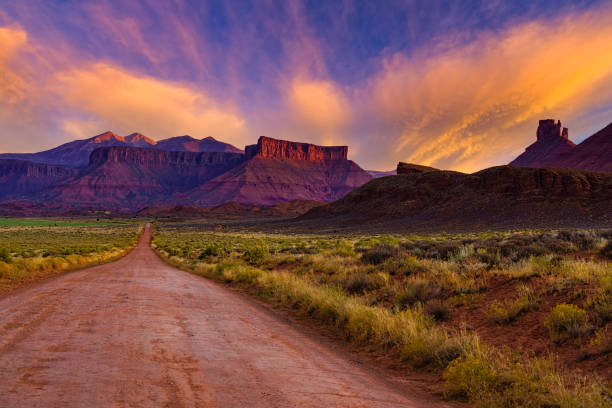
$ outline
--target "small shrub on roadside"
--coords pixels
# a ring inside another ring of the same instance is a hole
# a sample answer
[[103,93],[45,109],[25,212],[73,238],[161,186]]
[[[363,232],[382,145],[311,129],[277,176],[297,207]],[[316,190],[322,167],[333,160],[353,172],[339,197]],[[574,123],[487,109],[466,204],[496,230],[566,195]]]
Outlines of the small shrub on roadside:
[[544,323],[549,331],[550,337],[554,342],[561,342],[569,338],[582,336],[588,332],[590,328],[586,320],[586,311],[573,304],[562,303],[554,307]]
[[494,352],[469,355],[452,361],[443,372],[445,383],[445,394],[449,397],[475,402],[478,407],[570,408],[598,408],[610,405],[611,401],[605,387],[595,382],[588,383],[585,378],[576,376],[569,378],[561,376],[552,358],[535,358],[525,361],[507,352]]

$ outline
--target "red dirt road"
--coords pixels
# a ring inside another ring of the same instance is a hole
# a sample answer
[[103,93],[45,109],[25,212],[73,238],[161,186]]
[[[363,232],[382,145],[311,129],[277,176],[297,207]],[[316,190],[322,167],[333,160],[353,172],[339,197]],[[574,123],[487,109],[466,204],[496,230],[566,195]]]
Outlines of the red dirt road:
[[64,275],[1,299],[0,304],[0,407],[331,407],[402,407],[433,406],[410,398],[390,383],[375,377],[373,372],[349,361],[336,352],[237,294],[209,281],[173,268],[162,262],[148,246],[149,234],[148,229],[135,250],[119,261]]

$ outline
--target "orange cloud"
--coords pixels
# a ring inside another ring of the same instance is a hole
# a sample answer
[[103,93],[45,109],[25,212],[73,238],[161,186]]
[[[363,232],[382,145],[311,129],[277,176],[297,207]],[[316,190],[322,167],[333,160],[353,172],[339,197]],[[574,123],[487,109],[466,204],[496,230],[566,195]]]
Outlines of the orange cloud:
[[593,100],[612,102],[612,12],[607,9],[580,15],[568,15],[561,19],[529,22],[498,32],[486,32],[467,45],[442,44],[432,49],[423,49],[408,57],[398,53],[385,61],[382,71],[373,81],[371,94],[373,100],[372,109],[384,120],[400,129],[388,146],[392,156],[405,160],[468,171],[508,161],[534,140],[537,119],[547,117],[560,118],[566,122],[572,118],[585,114],[593,107]]
[[73,133],[92,128],[89,122],[98,123],[101,129],[113,129],[121,133],[137,131],[157,139],[182,134],[188,134],[198,137],[214,135],[239,145],[247,142],[244,121],[239,114],[208,97],[202,92],[187,85],[134,74],[120,68],[102,62],[57,74],[57,93],[63,96],[65,103],[91,115],[91,121],[68,121],[62,126]]
[[329,81],[321,81],[294,79],[289,95],[289,108],[297,126],[305,127],[308,131],[317,135],[321,142],[327,144],[340,143],[344,141],[343,129],[350,120],[350,108],[344,96],[335,84]]
[[12,66],[12,64],[15,54],[24,47],[27,42],[27,33],[20,28],[0,27],[0,104],[5,105],[11,105],[23,100],[26,89],[26,82]]

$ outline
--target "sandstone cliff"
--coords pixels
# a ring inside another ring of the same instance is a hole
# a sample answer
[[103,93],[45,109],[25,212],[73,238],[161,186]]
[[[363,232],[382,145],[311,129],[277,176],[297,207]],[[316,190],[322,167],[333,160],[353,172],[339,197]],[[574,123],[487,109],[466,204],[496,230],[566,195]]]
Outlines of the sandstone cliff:
[[202,206],[210,206],[232,201],[249,204],[270,205],[280,202],[294,200],[331,201],[341,198],[350,191],[370,180],[372,176],[353,162],[347,159],[348,148],[344,146],[336,147],[326,147],[260,137],[257,145],[247,146],[245,150],[246,161],[238,166],[183,195],[178,195],[176,200],[182,200]]
[[175,152],[129,147],[112,147],[98,149],[92,152],[89,165],[76,175],[45,191],[42,196],[35,199],[46,201],[50,200],[78,207],[107,208],[126,210],[136,210],[149,205],[165,204],[173,194],[193,188],[225,172],[241,163],[244,159],[243,154],[212,152],[195,153],[191,152]]
[[556,122],[552,119],[540,120],[536,136],[538,140],[526,148],[525,152],[510,163],[510,165],[529,167],[548,167],[565,168],[600,171],[612,171],[612,123],[578,145],[576,145],[568,139],[569,133],[567,128],[562,128],[560,121]]
[[341,160],[347,160],[348,146],[318,146],[313,144],[293,142],[261,136],[256,145],[245,146],[245,154],[248,159],[255,157],[270,159],[294,161],[304,161],[315,162]]

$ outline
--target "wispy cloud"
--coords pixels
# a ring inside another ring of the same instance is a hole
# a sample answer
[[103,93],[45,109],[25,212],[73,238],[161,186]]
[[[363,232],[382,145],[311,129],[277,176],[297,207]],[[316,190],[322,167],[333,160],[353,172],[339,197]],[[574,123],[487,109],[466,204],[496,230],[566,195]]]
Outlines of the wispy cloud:
[[557,117],[570,127],[570,136],[584,136],[610,121],[612,113],[612,8],[606,5],[580,9],[561,7],[553,13],[539,13],[541,2],[535,2],[521,15],[513,3],[490,3],[474,11],[459,0],[448,11],[430,2],[410,2],[384,8],[349,0],[331,5],[296,1],[172,2],[141,1],[137,2],[85,1],[76,3],[10,2],[0,7],[0,83],[0,150],[37,150],[110,129],[124,134],[136,130],[156,139],[186,133],[199,137],[213,135],[240,146],[254,142],[259,134],[317,143],[350,145],[349,155],[366,168],[391,169],[399,159],[466,171],[508,162],[533,140],[538,118]]
[[569,119],[589,113],[594,100],[612,107],[612,100],[612,14],[608,8],[583,14],[569,14],[560,18],[535,20],[495,32],[483,32],[475,40],[461,46],[418,50],[409,56],[398,53],[385,60],[383,69],[372,81],[372,108],[389,124],[394,124],[399,132],[387,138],[389,152],[396,158],[448,168],[472,170],[508,160],[532,140],[537,119],[544,117]]
[[98,63],[65,72],[60,72],[57,76],[57,94],[62,95],[65,103],[76,110],[89,114],[92,121],[99,123],[101,127],[113,129],[123,133],[138,131],[157,139],[182,134],[190,134],[199,138],[211,135],[215,135],[237,144],[245,144],[246,126],[240,115],[228,107],[210,99],[203,91],[193,88],[186,84],[175,83],[135,74],[104,63]]

